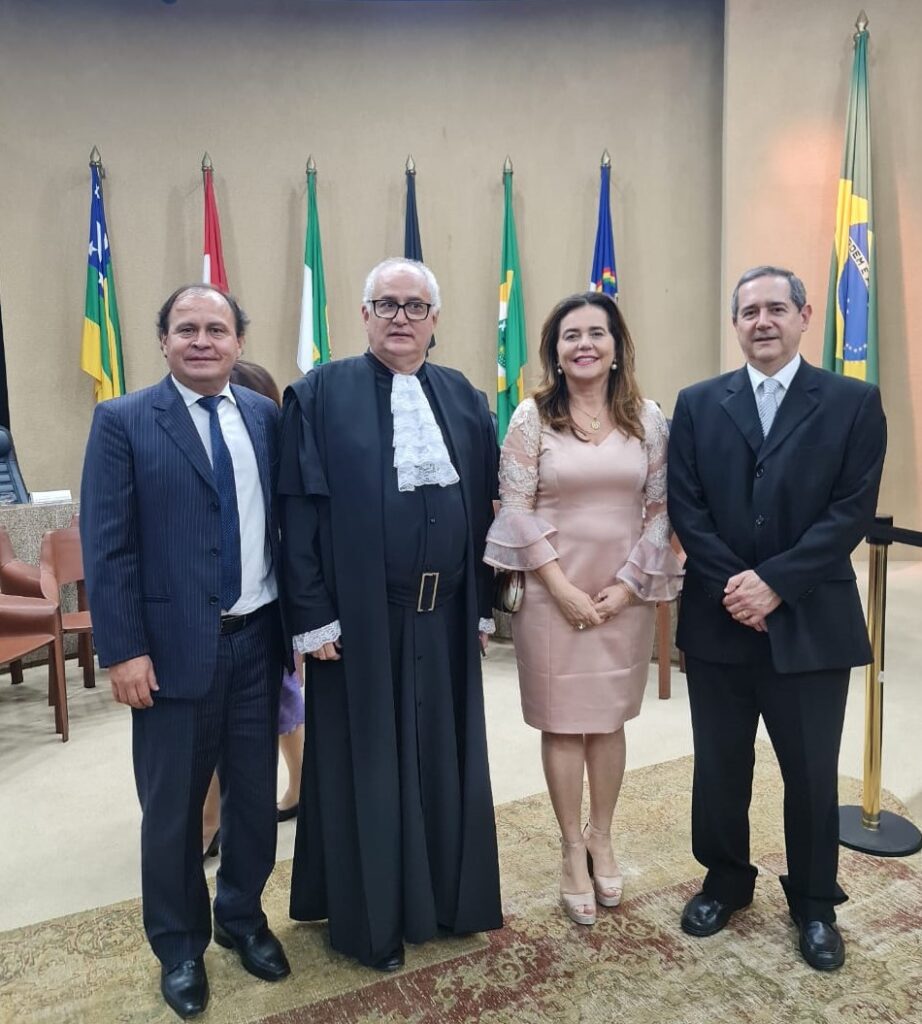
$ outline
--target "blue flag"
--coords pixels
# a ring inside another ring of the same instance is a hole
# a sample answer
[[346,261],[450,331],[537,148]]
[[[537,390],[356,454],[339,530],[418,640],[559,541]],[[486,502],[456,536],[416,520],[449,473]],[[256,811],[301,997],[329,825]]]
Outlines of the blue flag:
[[604,164],[601,168],[601,176],[598,221],[590,285],[590,290],[601,292],[614,297],[618,295],[618,286],[610,208],[610,166]]

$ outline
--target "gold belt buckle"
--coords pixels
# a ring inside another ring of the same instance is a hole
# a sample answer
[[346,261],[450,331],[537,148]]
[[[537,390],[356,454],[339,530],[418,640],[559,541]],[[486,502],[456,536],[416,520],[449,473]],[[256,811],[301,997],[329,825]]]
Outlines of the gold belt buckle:
[[[424,572],[421,577],[417,606],[417,612],[431,612],[434,610],[439,582],[439,572]],[[433,579],[431,600],[428,608],[423,608],[424,591],[425,593],[427,577],[431,577]]]

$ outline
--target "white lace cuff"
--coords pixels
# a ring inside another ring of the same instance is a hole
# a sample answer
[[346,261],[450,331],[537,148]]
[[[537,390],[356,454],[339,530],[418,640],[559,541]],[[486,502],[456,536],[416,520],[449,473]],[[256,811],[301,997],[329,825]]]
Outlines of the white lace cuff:
[[493,635],[497,629],[493,618],[480,618],[478,624],[478,632],[488,635]]
[[339,620],[334,620],[333,622],[318,629],[294,636],[292,641],[294,650],[302,654],[312,653],[318,650],[325,644],[338,640],[341,636],[341,629]]
[[459,482],[459,476],[451,461],[442,435],[418,378],[411,374],[395,374],[392,382],[391,405],[393,423],[394,465],[397,470],[399,492],[412,491],[418,486],[433,485],[445,486]]

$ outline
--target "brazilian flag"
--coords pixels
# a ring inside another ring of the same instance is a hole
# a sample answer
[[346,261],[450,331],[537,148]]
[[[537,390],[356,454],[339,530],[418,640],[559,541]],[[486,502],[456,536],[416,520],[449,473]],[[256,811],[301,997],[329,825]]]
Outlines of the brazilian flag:
[[95,402],[119,396],[125,393],[120,327],[116,299],[114,278],[105,216],[99,164],[93,163],[91,167],[91,203],[84,325],[82,339],[81,368],[95,380]]
[[524,368],[527,358],[524,306],[515,222],[512,199],[512,170],[508,163],[503,175],[505,207],[500,281],[497,361],[498,365],[497,404],[498,440],[503,441],[514,409],[524,397]]
[[856,33],[844,156],[838,191],[835,238],[830,273],[823,359],[824,368],[847,376],[878,383],[878,339],[876,273],[876,242],[873,225],[867,57],[868,33],[865,26]]

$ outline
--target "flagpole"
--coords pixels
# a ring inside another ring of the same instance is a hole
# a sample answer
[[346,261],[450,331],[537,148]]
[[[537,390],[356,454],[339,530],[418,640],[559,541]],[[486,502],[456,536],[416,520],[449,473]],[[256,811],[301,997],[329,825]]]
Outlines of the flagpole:
[[600,165],[602,168],[611,167],[611,158],[609,152],[606,147],[602,153]]
[[406,173],[412,176],[416,176],[416,166],[414,161],[412,155],[408,155],[407,160],[405,165],[405,169]]
[[91,168],[96,167],[99,172],[100,178],[105,178],[105,171],[101,160],[101,156],[97,146],[94,145],[91,151],[89,159],[89,165]]

